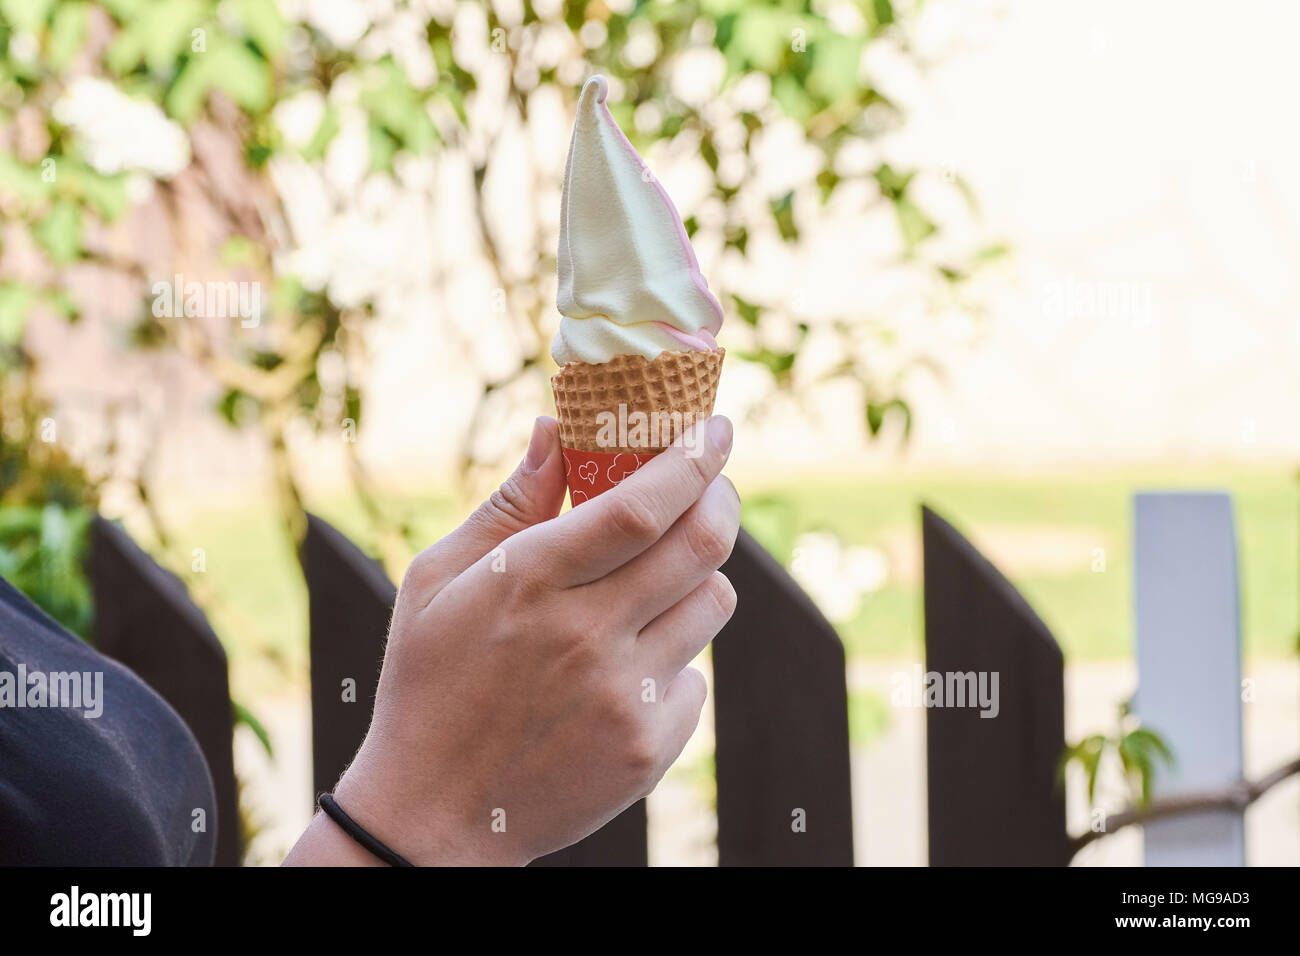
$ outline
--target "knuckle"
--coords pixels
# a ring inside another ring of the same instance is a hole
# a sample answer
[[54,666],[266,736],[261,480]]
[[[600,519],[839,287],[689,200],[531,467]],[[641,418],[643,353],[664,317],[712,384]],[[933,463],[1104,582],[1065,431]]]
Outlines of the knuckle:
[[512,612],[516,614],[526,614],[535,610],[544,598],[545,586],[535,575],[522,569],[506,575],[507,596],[506,601]]
[[532,500],[525,486],[515,475],[511,475],[489,497],[483,508],[487,513],[481,516],[485,519],[493,519],[502,520],[514,526],[526,525],[532,510]]
[[710,599],[714,602],[724,621],[729,620],[735,611],[738,599],[734,587],[726,576],[720,572],[715,572],[705,586]]
[[636,543],[648,546],[658,539],[660,535],[659,523],[652,507],[643,496],[633,493],[618,496],[612,506],[610,513],[610,521],[619,534]]
[[660,759],[651,734],[643,729],[630,735],[625,746],[624,759],[629,777],[637,784],[641,796],[643,796],[653,789],[659,778]]
[[724,563],[732,550],[734,539],[726,526],[726,522],[706,509],[701,508],[695,510],[685,524],[683,529],[688,545],[695,556],[703,565],[714,568]]
[[[566,615],[561,611],[548,633],[548,640],[562,658],[564,671],[570,677],[590,684],[594,676],[598,681],[602,663],[601,656],[603,644],[593,632],[592,625],[572,615]],[[601,713],[607,716],[613,716],[614,704],[612,693],[608,699],[597,692],[596,703]]]
[[434,545],[420,552],[410,563],[404,573],[401,585],[401,590],[409,590],[417,588],[428,581],[436,572],[438,561]]
[[711,481],[715,473],[713,466],[712,458],[709,454],[693,453],[687,453],[682,456],[683,466],[691,480],[698,483],[700,488],[706,487]]

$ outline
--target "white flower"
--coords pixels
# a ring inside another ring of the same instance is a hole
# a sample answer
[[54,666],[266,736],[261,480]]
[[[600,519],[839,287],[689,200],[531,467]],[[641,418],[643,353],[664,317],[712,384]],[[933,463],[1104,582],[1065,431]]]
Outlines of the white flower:
[[856,546],[844,547],[838,537],[828,532],[811,532],[802,535],[796,540],[791,568],[792,574],[828,618],[836,623],[851,619],[858,611],[865,596],[880,588],[888,578],[888,565],[885,556],[876,548]]
[[53,113],[56,120],[77,133],[87,160],[93,168],[106,175],[132,170],[141,170],[159,178],[169,178],[187,166],[190,160],[190,147],[187,135],[182,127],[168,118],[156,104],[128,97],[109,82],[95,77],[83,76],[73,80],[65,94],[54,104]]

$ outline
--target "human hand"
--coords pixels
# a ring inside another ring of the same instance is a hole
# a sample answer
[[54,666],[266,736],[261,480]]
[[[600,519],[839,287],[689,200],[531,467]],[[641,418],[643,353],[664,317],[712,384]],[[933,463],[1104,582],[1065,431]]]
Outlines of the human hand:
[[689,456],[679,441],[613,489],[557,518],[566,487],[555,420],[539,419],[522,466],[459,529],[418,556],[407,571],[397,599],[370,731],[334,792],[341,806],[374,835],[417,864],[522,864],[585,837],[653,789],[694,731],[706,697],[705,678],[688,665],[726,623],[735,607],[735,591],[718,569],[731,552],[739,527],[739,499],[731,482],[720,474],[732,443],[732,423],[718,415],[696,427],[708,430]]

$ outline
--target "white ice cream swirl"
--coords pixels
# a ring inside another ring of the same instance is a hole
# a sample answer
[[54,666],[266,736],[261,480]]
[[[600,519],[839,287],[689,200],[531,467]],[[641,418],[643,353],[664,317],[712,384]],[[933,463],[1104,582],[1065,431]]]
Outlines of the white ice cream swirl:
[[582,89],[564,179],[559,243],[557,307],[564,317],[552,345],[552,356],[560,366],[568,362],[603,363],[620,354],[636,354],[652,360],[664,351],[714,350],[724,312],[701,273],[682,222],[670,198],[616,124],[605,103],[609,87],[604,76],[591,76]]

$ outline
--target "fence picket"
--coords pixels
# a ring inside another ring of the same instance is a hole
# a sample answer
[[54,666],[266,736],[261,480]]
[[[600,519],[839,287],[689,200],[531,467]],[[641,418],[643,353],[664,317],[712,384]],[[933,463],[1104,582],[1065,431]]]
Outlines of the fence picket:
[[[380,566],[337,529],[318,517],[309,514],[301,554],[309,595],[313,779],[314,795],[331,791],[360,746],[370,722],[396,589]],[[351,692],[345,700],[344,681],[352,681]]]
[[118,526],[98,516],[93,523],[90,570],[95,604],[94,638],[97,650],[129,667],[176,711],[196,738],[210,771],[216,795],[216,866],[235,866],[241,862],[241,832],[232,747],[233,722],[226,653],[201,610],[194,603],[181,580],[158,565]]
[[[1152,791],[1157,799],[1234,785],[1243,774],[1240,620],[1236,547],[1231,498],[1221,493],[1142,493],[1135,495],[1135,588],[1139,687],[1135,708],[1144,726],[1160,734],[1175,753],[1174,767],[1158,764]],[[1145,861],[1148,866],[1245,866],[1244,811],[1215,810],[1151,822],[1143,827]]]
[[978,707],[927,708],[927,781],[929,816],[929,857],[932,865],[1065,865],[1069,858],[1064,795],[1057,776],[1064,749],[1064,661],[1053,635],[1010,583],[962,535],[930,509],[922,507],[926,672],[946,675],[967,672],[998,674],[998,716],[984,719]]
[[838,635],[795,581],[748,533],[742,531],[731,557],[723,568],[739,596],[735,614],[713,645],[719,864],[724,865],[853,865],[852,814],[844,650]]

